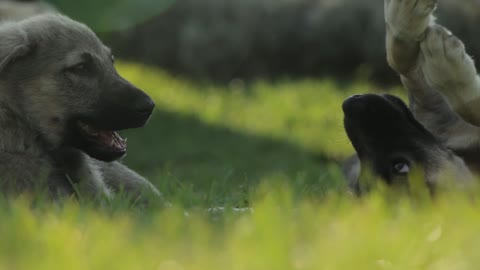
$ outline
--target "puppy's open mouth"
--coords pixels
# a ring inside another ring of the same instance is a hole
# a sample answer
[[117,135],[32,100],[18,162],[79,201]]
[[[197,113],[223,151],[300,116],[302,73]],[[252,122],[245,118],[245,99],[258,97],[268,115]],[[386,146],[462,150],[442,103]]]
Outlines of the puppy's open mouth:
[[82,139],[84,147],[87,153],[88,154],[98,159],[105,161],[110,161],[115,160],[121,157],[126,153],[127,147],[127,140],[122,138],[117,132],[109,130],[104,130],[93,126],[82,121],[77,122],[78,129]]

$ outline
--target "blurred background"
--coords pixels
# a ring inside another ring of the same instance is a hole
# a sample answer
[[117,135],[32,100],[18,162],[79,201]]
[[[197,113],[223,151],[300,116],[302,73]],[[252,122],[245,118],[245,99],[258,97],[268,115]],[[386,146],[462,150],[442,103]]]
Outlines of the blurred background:
[[[298,77],[318,77],[331,76],[341,79],[349,79],[355,76],[363,76],[376,82],[396,83],[397,79],[385,63],[383,5],[382,0],[126,0],[76,1],[50,0],[50,6],[41,1],[11,1],[3,0],[0,9],[0,18],[23,17],[36,12],[48,12],[53,7],[87,24],[102,35],[114,49],[118,57],[154,65],[195,79],[228,82],[235,79]],[[440,21],[449,28],[465,42],[468,52],[476,58],[480,55],[480,40],[478,28],[480,24],[480,0],[449,1],[441,0],[437,14]]]
[[[354,153],[343,131],[341,106],[342,100],[352,94],[383,90],[394,91],[403,95],[398,78],[387,65],[385,58],[383,0],[81,0],[19,1],[0,0],[0,19],[18,20],[40,13],[61,12],[90,26],[115,53],[119,72],[154,98],[157,105],[156,113],[145,128],[126,132],[129,138],[129,153],[125,162],[153,181],[171,200],[179,198],[184,204],[197,205],[202,204],[215,205],[230,203],[240,207],[248,204],[245,193],[266,179],[285,179],[294,185],[299,194],[316,196],[344,188],[340,167],[343,160]],[[437,15],[440,22],[449,28],[465,42],[468,52],[476,59],[480,58],[480,0],[440,0]]]

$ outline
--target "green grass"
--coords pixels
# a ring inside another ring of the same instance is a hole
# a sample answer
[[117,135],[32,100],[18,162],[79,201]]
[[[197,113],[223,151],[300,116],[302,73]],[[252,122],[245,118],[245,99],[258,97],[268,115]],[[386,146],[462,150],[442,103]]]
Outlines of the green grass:
[[340,85],[330,80],[281,81],[274,83],[262,81],[246,85],[240,82],[232,83],[227,89],[217,86],[193,84],[160,71],[141,66],[120,64],[121,74],[153,96],[158,108],[146,128],[129,132],[129,152],[126,163],[143,173],[164,191],[169,199],[179,199],[186,205],[220,205],[227,204],[241,206],[247,205],[246,196],[263,178],[278,177],[287,178],[300,196],[321,197],[330,191],[344,189],[344,183],[340,179],[338,162],[353,152],[343,129],[342,101],[354,93],[364,93],[379,89],[365,83]]
[[[125,163],[150,179],[174,205],[170,208],[154,207],[145,210],[132,207],[121,198],[109,204],[98,205],[94,203],[71,201],[53,204],[41,200],[24,197],[8,201],[0,199],[0,269],[197,269],[201,270],[230,269],[237,270],[298,269],[477,269],[480,260],[477,255],[479,247],[480,207],[477,200],[456,194],[443,194],[435,200],[425,199],[419,191],[419,197],[406,198],[389,191],[379,192],[359,201],[345,195],[345,185],[339,170],[339,162],[353,152],[343,131],[341,105],[343,99],[352,94],[379,90],[365,83],[340,84],[327,80],[260,82],[244,85],[240,82],[232,83],[230,89],[204,84],[196,84],[147,67],[120,62],[120,73],[153,96],[158,106],[147,127],[123,133],[129,140],[129,151]],[[206,210],[216,206],[252,207],[252,212],[238,213],[231,211],[215,213]]]

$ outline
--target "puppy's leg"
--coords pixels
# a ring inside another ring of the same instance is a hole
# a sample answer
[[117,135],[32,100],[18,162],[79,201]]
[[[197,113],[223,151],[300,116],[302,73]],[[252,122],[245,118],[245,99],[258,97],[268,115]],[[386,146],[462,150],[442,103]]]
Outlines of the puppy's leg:
[[[424,54],[421,50],[421,41],[427,39],[427,35],[431,38],[429,29],[435,27],[434,18],[432,14],[436,6],[436,0],[385,0],[385,8],[387,52],[387,60],[392,68],[401,74],[402,83],[408,91],[411,109],[417,119],[431,132],[453,149],[463,148],[467,145],[477,144],[479,131],[476,127],[464,121],[454,111],[446,99],[425,77],[425,66],[427,66]],[[439,77],[444,76],[444,71],[435,71]],[[423,48],[427,41],[422,41]]]
[[154,186],[147,180],[135,172],[119,162],[100,162],[99,160],[98,164],[103,174],[104,180],[107,184],[117,192],[122,191],[134,199],[144,201],[142,200],[149,197],[153,197],[161,199],[163,197],[156,187]]
[[385,0],[386,41],[387,49],[387,59],[389,64],[394,70],[403,75],[408,74],[416,65],[420,49],[419,42],[424,38],[427,28],[434,22],[434,18],[432,14],[436,6],[436,0]]
[[436,25],[431,27],[424,42],[421,43],[421,50],[424,56],[424,60],[421,67],[423,73],[426,81],[431,87],[439,91],[446,99],[455,112],[456,112],[464,119],[473,125],[480,126],[480,81],[472,58],[465,52],[465,48],[463,43],[446,29],[440,25]]

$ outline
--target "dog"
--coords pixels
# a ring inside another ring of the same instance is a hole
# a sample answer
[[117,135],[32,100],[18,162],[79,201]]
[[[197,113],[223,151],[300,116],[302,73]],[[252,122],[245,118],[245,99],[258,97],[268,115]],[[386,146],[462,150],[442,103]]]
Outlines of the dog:
[[134,199],[145,194],[152,194],[156,197],[161,196],[160,192],[148,181],[119,162],[126,152],[127,143],[116,131],[144,126],[154,110],[155,104],[149,96],[119,75],[114,66],[114,58],[111,52],[87,26],[62,15],[47,14],[35,16],[18,22],[5,22],[0,25],[0,136],[0,191],[6,195],[43,190],[53,199],[68,197],[79,192],[94,198],[110,198],[123,191]]
[[[415,158],[415,163],[419,163],[425,171],[425,181],[431,186],[437,186],[442,169],[448,167],[455,172],[455,178],[460,182],[469,181],[475,173],[479,174],[480,148],[480,108],[476,105],[480,103],[480,80],[473,61],[466,52],[464,44],[448,30],[436,22],[433,14],[437,4],[435,0],[384,0],[385,10],[387,61],[392,68],[398,73],[404,86],[408,93],[409,105],[412,116],[406,117],[410,112],[406,110],[390,119],[380,116],[362,113],[363,117],[369,116],[371,120],[352,115],[350,104],[361,103],[370,104],[379,115],[393,109],[386,102],[391,102],[392,97],[383,97],[384,102],[379,102],[379,97],[366,96],[361,98],[349,98],[344,103],[346,130],[357,152],[357,157],[352,158],[344,168],[350,184],[358,189],[358,180],[365,163],[372,163],[374,173],[387,183],[391,183],[391,177],[379,171],[378,167],[387,166],[382,164],[386,161],[394,172],[397,164],[385,157],[396,154],[398,142],[414,147],[402,152],[410,156],[414,153],[424,153],[420,159]],[[431,135],[428,141],[417,134],[408,133],[409,128],[406,122],[394,123],[402,113],[411,123],[417,122],[418,131],[424,129]],[[384,134],[378,142],[355,141],[358,136],[362,137],[380,130]],[[350,128],[352,119],[357,119],[356,128]],[[385,130],[375,124],[385,125]],[[402,133],[402,137],[396,136]]]
[[[463,180],[464,184],[474,179],[470,171],[462,159],[455,154],[423,126],[413,115],[407,106],[400,98],[390,95],[365,94],[353,96],[345,100],[342,106],[344,113],[344,126],[347,134],[357,154],[350,162],[350,188],[355,194],[360,195],[370,189],[372,184],[370,177],[377,176],[386,184],[390,186],[402,186],[408,189],[411,181],[410,174],[416,171],[421,173],[420,177],[426,179],[424,183],[432,195],[436,192],[437,184],[446,175]],[[361,176],[362,172],[370,172]]]

